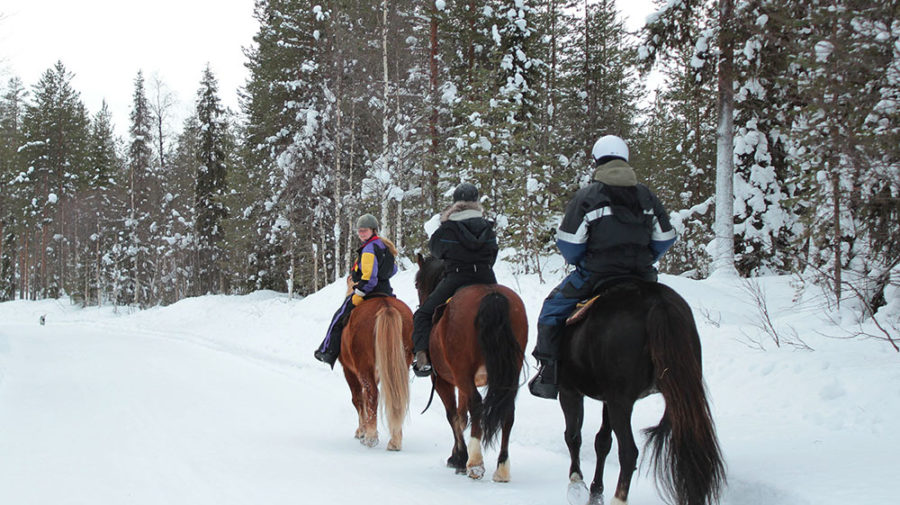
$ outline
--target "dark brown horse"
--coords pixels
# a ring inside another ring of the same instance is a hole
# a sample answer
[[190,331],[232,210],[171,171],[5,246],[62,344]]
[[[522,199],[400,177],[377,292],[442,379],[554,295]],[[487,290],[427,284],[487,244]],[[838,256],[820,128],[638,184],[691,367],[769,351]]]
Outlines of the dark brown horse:
[[[432,329],[429,350],[434,371],[433,384],[445,407],[448,421],[453,431],[454,445],[447,465],[478,480],[485,474],[481,442],[488,446],[492,444],[498,432],[502,432],[498,465],[493,477],[494,482],[507,482],[510,477],[508,450],[509,438],[514,419],[515,403],[528,332],[525,308],[519,296],[507,287],[496,285],[469,285],[457,291]],[[443,262],[434,258],[425,259],[419,254],[416,286],[421,303],[437,284],[443,272]],[[467,448],[463,434],[470,415],[471,419],[470,441]],[[483,400],[477,388],[487,384],[487,393]]]
[[[674,290],[662,284],[633,279],[618,281],[606,288],[580,323],[568,327],[563,337],[559,398],[566,420],[565,438],[571,457],[569,494],[571,503],[602,504],[604,461],[610,450],[613,432],[618,442],[620,471],[612,505],[626,504],[638,453],[631,427],[632,409],[637,400],[657,391],[662,392],[666,409],[659,424],[646,430],[649,455],[660,488],[669,500],[677,505],[702,505],[716,503],[725,480],[725,471],[702,379],[700,340],[690,307]],[[584,483],[579,460],[585,396],[604,402],[602,424],[594,442],[597,458],[596,467],[589,495]]]
[[343,331],[339,358],[352,395],[352,402],[359,415],[359,423],[355,435],[365,446],[372,447],[378,444],[377,421],[377,409],[379,405],[379,382],[381,386],[382,411],[386,414],[391,436],[386,449],[398,451],[402,448],[402,426],[408,411],[409,399],[409,367],[412,361],[412,314],[408,306],[397,298],[385,296],[365,300],[352,311],[349,321]]

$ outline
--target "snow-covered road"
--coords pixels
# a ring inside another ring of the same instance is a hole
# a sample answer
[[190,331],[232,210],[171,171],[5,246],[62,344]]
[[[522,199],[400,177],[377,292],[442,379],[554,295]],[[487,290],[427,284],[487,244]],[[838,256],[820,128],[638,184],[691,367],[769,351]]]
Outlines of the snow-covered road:
[[[56,300],[0,302],[0,505],[255,505],[306,504],[539,505],[566,504],[568,456],[562,435],[564,424],[558,404],[520,392],[510,451],[512,482],[472,481],[445,468],[452,437],[439,401],[423,415],[431,382],[415,378],[402,453],[362,447],[353,437],[357,420],[340,367],[330,371],[311,357],[345,288],[337,283],[300,301],[266,291],[243,296],[205,296],[143,311],[109,307],[83,309]],[[877,342],[827,338],[822,335],[836,330],[814,310],[795,303],[790,278],[765,279],[777,326],[796,329],[816,350],[806,351],[768,345],[766,352],[745,343],[752,330],[753,304],[748,306],[740,289],[729,283],[666,278],[693,306],[703,341],[704,369],[730,481],[722,505],[893,504],[900,492],[897,470],[900,367],[895,351]],[[500,274],[523,295],[532,320],[549,288],[532,277]],[[590,474],[595,464],[591,441],[600,423],[600,404],[587,401],[582,468]],[[659,422],[663,403],[658,395],[637,403],[633,418],[635,432]],[[644,465],[633,484],[630,504],[662,505]],[[398,274],[399,297],[413,304],[411,271]],[[617,457],[608,459],[604,482],[612,490],[618,471]],[[493,472],[497,450],[485,453],[488,476]],[[48,315],[45,327],[37,323],[41,314]]]
[[[5,325],[0,337],[0,456],[0,473],[0,497],[8,504],[164,504],[401,503],[458,504],[485,500],[489,503],[557,503],[564,494],[566,462],[561,452],[513,445],[513,485],[471,481],[442,466],[452,442],[439,402],[422,417],[415,413],[407,424],[404,452],[396,453],[362,447],[352,436],[356,421],[340,371],[293,368],[162,335],[118,334],[97,325]],[[416,409],[421,410],[428,396],[427,382],[414,382]],[[651,489],[641,503],[656,503]],[[555,460],[552,473],[545,472],[548,458]]]

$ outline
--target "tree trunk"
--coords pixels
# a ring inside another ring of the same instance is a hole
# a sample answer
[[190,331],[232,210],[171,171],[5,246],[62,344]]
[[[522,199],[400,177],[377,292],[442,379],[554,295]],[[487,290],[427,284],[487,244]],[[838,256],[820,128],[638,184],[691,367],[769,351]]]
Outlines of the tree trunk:
[[[385,183],[388,187],[391,184],[389,174],[390,161],[389,132],[390,126],[389,113],[390,109],[389,104],[389,82],[388,49],[387,45],[388,15],[389,0],[383,0],[382,27],[382,52],[383,74],[383,97],[382,112],[383,116],[382,121],[383,132],[382,139],[382,168],[383,173],[388,179]],[[381,219],[382,233],[386,236],[390,236],[389,206],[391,195],[390,191],[382,198]]]
[[438,161],[439,143],[437,127],[439,118],[438,113],[439,100],[438,95],[438,70],[437,66],[438,44],[438,38],[437,11],[434,2],[430,2],[431,6],[430,33],[430,56],[429,60],[431,92],[431,116],[429,121],[430,147],[430,153],[431,171],[427,180],[423,180],[423,187],[427,188],[425,192],[425,208],[429,210],[429,214],[437,211],[438,191]]
[[733,184],[734,168],[733,123],[734,103],[733,80],[733,0],[720,0],[720,15],[719,48],[720,52],[718,72],[718,107],[719,121],[717,135],[716,215],[714,227],[717,244],[712,269],[716,275],[737,276],[734,260],[734,203]]
[[833,239],[834,249],[834,291],[837,309],[840,309],[842,286],[842,243],[841,220],[841,211],[840,176],[838,168],[832,167],[831,176],[833,207],[833,231],[834,235]]

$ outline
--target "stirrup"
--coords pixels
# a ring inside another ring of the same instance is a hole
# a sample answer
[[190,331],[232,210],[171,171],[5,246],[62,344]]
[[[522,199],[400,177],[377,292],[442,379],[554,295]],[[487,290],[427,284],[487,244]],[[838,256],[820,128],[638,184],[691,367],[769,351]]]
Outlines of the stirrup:
[[558,395],[558,385],[542,382],[540,372],[528,383],[528,387],[531,394],[540,398],[551,399],[557,399]]
[[[416,360],[412,367],[414,372],[416,376],[421,377],[426,377],[431,375],[433,369],[431,364],[428,359],[427,354],[423,351],[418,351],[416,354]],[[424,359],[425,363],[421,364],[419,363],[419,359],[420,354]]]
[[535,396],[547,399],[556,399],[558,395],[557,375],[557,362],[552,362],[544,361],[534,378],[528,383],[529,391]]

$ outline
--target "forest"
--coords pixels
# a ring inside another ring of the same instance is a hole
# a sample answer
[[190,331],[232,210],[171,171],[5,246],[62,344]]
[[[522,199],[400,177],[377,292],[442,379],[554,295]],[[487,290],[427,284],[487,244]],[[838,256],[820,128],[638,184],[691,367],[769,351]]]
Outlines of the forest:
[[[225,108],[213,68],[205,68],[194,99],[194,113],[176,130],[166,125],[174,105],[158,82],[136,73],[127,137],[115,134],[107,107],[89,112],[72,84],[73,71],[60,60],[32,84],[15,77],[0,85],[0,300],[67,297],[79,304],[168,305],[191,295],[244,293],[264,289],[307,295],[345,275],[356,247],[354,222],[362,212],[377,215],[384,235],[409,259],[427,248],[423,223],[450,203],[449,193],[462,180],[478,185],[487,214],[495,221],[504,257],[521,272],[541,274],[555,248],[555,231],[568,198],[591,177],[590,147],[599,136],[613,133],[627,140],[638,177],[661,197],[678,231],[678,242],[662,260],[660,271],[700,279],[718,272],[746,277],[795,274],[799,290],[805,283],[826,287],[835,305],[849,308],[861,321],[887,312],[887,319],[900,320],[900,14],[898,0],[667,0],[638,33],[626,30],[614,0],[256,0],[254,14],[259,29],[242,56],[250,73],[236,111]],[[649,87],[648,73],[662,75],[661,85]]]

